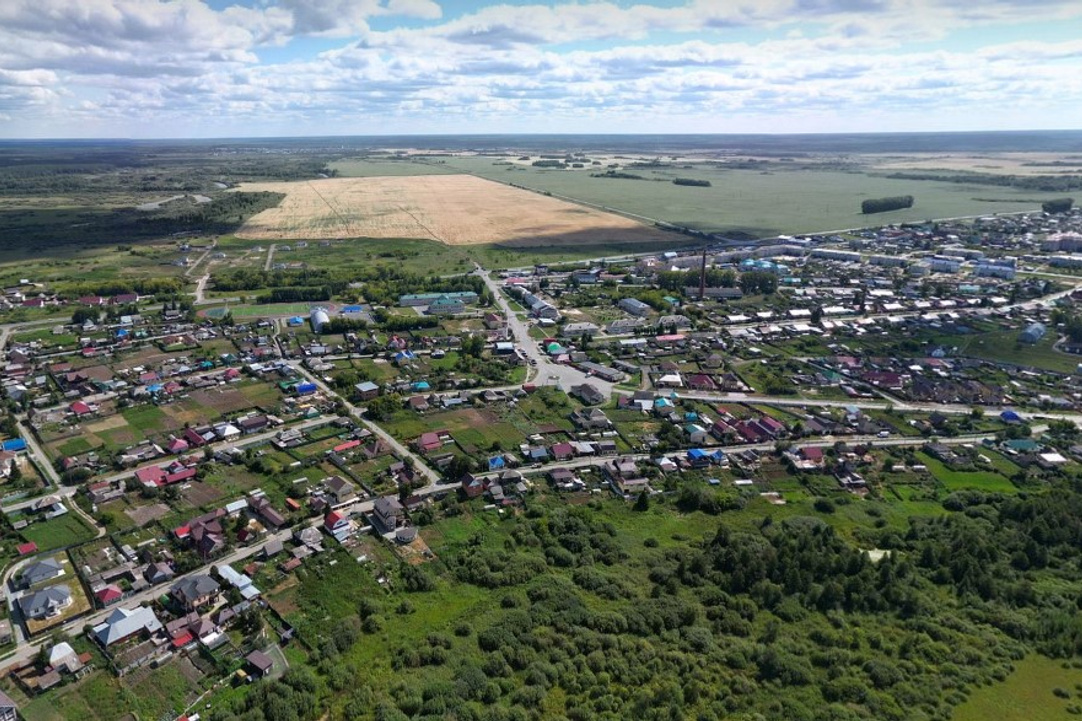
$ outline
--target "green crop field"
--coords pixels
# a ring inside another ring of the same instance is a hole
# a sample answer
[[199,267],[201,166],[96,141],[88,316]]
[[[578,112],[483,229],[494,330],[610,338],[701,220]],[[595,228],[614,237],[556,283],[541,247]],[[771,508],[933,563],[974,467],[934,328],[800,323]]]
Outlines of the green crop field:
[[[446,173],[457,170],[626,214],[712,232],[742,232],[761,237],[784,233],[819,232],[901,222],[1035,210],[1036,202],[1056,195],[998,186],[993,194],[988,187],[930,180],[903,180],[870,175],[856,166],[842,170],[777,162],[755,169],[732,169],[716,164],[697,163],[689,167],[629,168],[625,171],[645,178],[636,180],[590,177],[605,168],[596,166],[575,170],[540,169],[522,165],[499,164],[491,157],[464,156],[410,161],[344,161],[334,165],[344,177]],[[863,199],[911,194],[917,199],[912,209],[862,216],[859,205]],[[677,186],[671,182],[674,177],[708,180],[712,187]],[[978,200],[994,195],[996,202]]]

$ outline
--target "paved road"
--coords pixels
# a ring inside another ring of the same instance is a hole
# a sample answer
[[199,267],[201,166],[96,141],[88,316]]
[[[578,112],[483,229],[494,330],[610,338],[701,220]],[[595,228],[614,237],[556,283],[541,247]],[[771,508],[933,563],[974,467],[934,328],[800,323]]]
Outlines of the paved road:
[[[839,441],[852,445],[857,444],[873,444],[878,447],[919,446],[929,442],[930,438],[913,436],[893,436],[886,438],[881,438],[876,435],[841,435],[791,440],[793,447],[831,447]],[[662,456],[673,456],[674,452],[668,453],[634,453],[605,456],[583,457],[568,461],[550,463],[539,466],[524,467],[517,469],[524,475],[543,475],[555,469],[567,469],[572,470],[590,467],[598,467],[616,458],[631,458],[637,461],[647,461]],[[763,443],[705,447],[712,451],[719,450],[727,454],[750,450],[761,451],[774,451],[777,442],[771,441]],[[947,445],[962,445],[996,438],[993,433],[962,435],[946,438],[936,438],[935,442]],[[498,476],[502,471],[475,474],[476,476],[490,478]]]
[[[716,394],[689,392],[680,392],[677,397],[720,403],[746,403],[788,406],[873,409],[882,410],[889,408],[899,411],[938,412],[946,414],[968,414],[972,412],[973,406],[958,404],[948,404],[896,401],[877,401],[864,399],[842,400],[812,399],[792,397],[763,396],[747,393],[730,393]],[[1035,418],[1069,420],[1082,425],[1082,413],[1050,410],[1018,411],[1024,418]],[[1007,410],[1017,410],[1013,408],[1003,407],[979,406],[986,415],[997,415]]]
[[[333,422],[334,418],[326,415],[292,424],[287,424],[267,431],[229,441],[220,441],[209,444],[204,448],[209,448],[212,452],[223,449],[235,447],[242,448],[267,442],[274,438],[281,431],[290,428],[305,430]],[[33,434],[25,432],[28,448],[40,466],[50,469],[52,481],[56,487],[54,494],[68,499],[77,493],[83,486],[59,486],[59,478],[48,459],[36,442],[32,442]],[[91,478],[91,482],[130,480],[138,470],[167,463],[174,458],[170,456],[163,456],[141,465],[105,476]],[[8,513],[30,506],[39,499],[35,498],[3,507],[3,512]]]
[[441,479],[440,475],[430,468],[425,461],[376,424],[364,417],[364,409],[359,408],[341,396],[327,385],[322,378],[313,374],[298,361],[290,361],[298,373],[314,384],[330,396],[340,399],[350,414],[360,423],[378,437],[388,444],[402,459],[409,458],[413,459],[415,470],[423,475],[428,479],[430,484],[438,484]]
[[475,274],[480,276],[494,296],[496,302],[507,318],[509,327],[517,345],[522,349],[536,372],[533,382],[539,385],[554,385],[567,392],[574,386],[588,382],[596,387],[608,398],[612,395],[615,385],[585,373],[571,366],[555,363],[541,350],[540,343],[529,335],[529,327],[519,314],[511,309],[507,297],[497,282],[478,265]]
[[[80,634],[86,625],[95,625],[101,622],[118,607],[131,608],[150,601],[167,592],[168,585],[160,584],[133,595],[116,605],[69,621],[49,633],[50,637],[62,632],[70,637]],[[256,545],[238,548],[182,576],[177,577],[174,582],[186,577],[208,572],[211,566],[222,564],[236,564],[257,554],[267,542],[274,540],[287,541],[295,529],[289,528],[266,536]],[[21,639],[16,649],[0,659],[0,665],[7,666],[28,661],[40,651],[43,641],[31,643]],[[451,492],[458,488],[458,483],[440,484],[436,483],[416,491],[417,495],[425,496]],[[342,509],[349,514],[360,514],[370,512],[374,504],[374,498],[356,502]],[[25,559],[18,564],[9,568],[5,574],[3,590],[10,608],[14,601],[8,581],[20,565],[32,559]],[[322,524],[322,516],[306,520],[303,525],[316,527]]]

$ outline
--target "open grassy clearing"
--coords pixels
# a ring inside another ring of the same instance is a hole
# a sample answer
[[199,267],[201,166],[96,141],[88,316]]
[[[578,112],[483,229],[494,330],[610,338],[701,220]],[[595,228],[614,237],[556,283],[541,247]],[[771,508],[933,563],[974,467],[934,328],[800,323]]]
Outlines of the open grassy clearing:
[[271,303],[267,304],[243,305],[232,305],[210,308],[199,313],[208,318],[219,319],[230,313],[237,320],[259,318],[267,318],[291,316],[302,316],[307,317],[312,307],[317,306],[333,310],[335,304],[325,303]]
[[1056,333],[1050,333],[1033,345],[1017,344],[1018,330],[1004,330],[980,334],[963,339],[953,338],[959,350],[959,354],[1064,373],[1074,373],[1082,357],[1061,352],[1053,347],[1057,339]]
[[116,721],[138,706],[139,698],[123,687],[108,671],[96,671],[78,682],[66,686],[54,694],[38,698],[19,710],[28,721],[66,721],[72,719],[81,719],[85,721]]
[[996,471],[958,471],[951,469],[936,459],[923,452],[919,452],[915,455],[927,466],[929,472],[950,491],[963,490],[978,490],[986,492],[1012,493],[1017,492],[1017,488],[1006,478]]
[[[1030,656],[1015,663],[1015,670],[1004,682],[974,690],[968,701],[955,709],[952,718],[956,721],[1058,721],[1078,717],[1067,712],[1067,706],[1079,703],[1080,692],[1076,687],[1082,683],[1082,670],[1071,666],[1064,668],[1065,663],[1040,656]],[[1066,699],[1055,696],[1053,690],[1058,688],[1067,691],[1072,698]]]
[[590,242],[655,242],[673,239],[669,234],[625,218],[466,175],[441,175],[404,177],[318,180],[301,183],[271,183],[244,185],[244,191],[284,192],[287,196],[277,208],[266,210],[250,219],[237,233],[239,237],[266,240],[343,238],[426,238],[453,245],[494,243],[532,245],[563,245]]
[[95,534],[81,517],[72,512],[47,521],[32,524],[20,532],[26,540],[36,543],[38,547],[42,551],[79,544],[94,538]]

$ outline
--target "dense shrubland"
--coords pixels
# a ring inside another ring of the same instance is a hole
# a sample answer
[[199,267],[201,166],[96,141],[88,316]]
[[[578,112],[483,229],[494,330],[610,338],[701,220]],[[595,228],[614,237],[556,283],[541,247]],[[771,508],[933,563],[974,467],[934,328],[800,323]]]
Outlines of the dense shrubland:
[[[389,643],[380,657],[390,670],[357,669],[354,685],[331,680],[344,672],[324,673],[312,704],[296,678],[284,680],[280,691],[263,689],[235,709],[237,718],[317,718],[329,707],[334,718],[417,719],[942,719],[976,687],[1004,679],[1014,663],[1032,650],[1067,659],[1082,651],[1077,594],[1082,543],[1082,497],[1075,492],[1009,497],[964,491],[947,498],[945,517],[912,520],[906,530],[879,529],[866,540],[892,552],[876,564],[821,519],[799,517],[734,527],[721,509],[717,529],[698,541],[634,541],[610,521],[604,504],[569,508],[537,504],[525,513],[494,526],[479,525],[474,535],[444,550],[438,566],[403,572],[400,590],[384,601],[364,600],[347,625],[361,623],[368,631],[352,644]],[[492,596],[481,611],[433,622],[418,642],[375,639],[384,621],[412,612],[426,593],[463,594],[471,585]],[[633,514],[643,531],[673,511],[664,508]],[[216,718],[233,718],[219,708]]]

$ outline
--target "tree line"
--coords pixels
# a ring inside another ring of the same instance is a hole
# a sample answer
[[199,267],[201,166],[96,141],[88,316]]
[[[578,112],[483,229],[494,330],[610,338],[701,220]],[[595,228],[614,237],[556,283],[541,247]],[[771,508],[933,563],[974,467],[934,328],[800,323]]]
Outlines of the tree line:
[[911,208],[914,203],[914,197],[911,195],[906,195],[863,200],[861,204],[861,210],[863,214],[872,214],[891,211],[900,209]]

